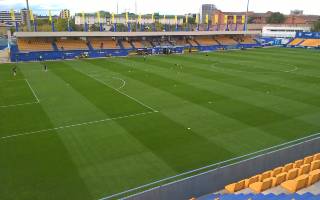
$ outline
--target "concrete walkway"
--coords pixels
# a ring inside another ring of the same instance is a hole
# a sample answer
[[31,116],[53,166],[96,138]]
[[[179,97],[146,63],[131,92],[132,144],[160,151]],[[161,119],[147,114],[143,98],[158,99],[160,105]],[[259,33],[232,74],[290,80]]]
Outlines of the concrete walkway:
[[6,47],[6,49],[0,51],[0,63],[6,63],[10,62],[9,59],[9,51]]

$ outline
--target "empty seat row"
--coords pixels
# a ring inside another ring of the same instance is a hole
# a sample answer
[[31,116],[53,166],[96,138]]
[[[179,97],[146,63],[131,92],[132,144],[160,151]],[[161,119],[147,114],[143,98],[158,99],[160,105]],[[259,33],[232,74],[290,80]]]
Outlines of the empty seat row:
[[59,39],[61,40],[57,40],[56,43],[57,47],[61,50],[82,50],[86,49],[87,51],[88,47],[86,41],[82,40],[63,39]]
[[303,41],[300,45],[301,46],[312,47],[316,47],[320,46],[320,39],[307,39]]
[[137,48],[145,48],[144,44],[140,41],[136,41],[134,42],[133,43],[134,47]]
[[218,45],[217,41],[213,40],[215,39],[203,37],[200,37],[196,39],[199,44],[202,45],[209,45],[207,46],[214,45]]
[[217,37],[216,39],[220,44],[225,45],[236,45],[238,44],[237,41],[234,40],[234,39],[227,37]]
[[240,42],[242,44],[256,44],[257,42],[251,37],[245,37],[241,39]]
[[305,175],[320,169],[320,153],[310,156],[303,158],[305,159],[295,161],[295,162],[287,164],[281,167],[276,168],[272,170],[267,171],[263,173],[235,183],[230,184],[225,187],[225,190],[230,193],[237,192],[246,188],[249,188],[255,192],[259,193],[265,190],[282,184],[288,181],[297,179],[300,176]]
[[109,39],[91,39],[90,42],[91,46],[95,49],[118,49],[119,47],[116,41]]
[[19,50],[23,52],[38,51],[51,51],[53,50],[52,43],[50,40],[40,39],[18,39],[17,42]]
[[306,187],[308,187],[314,184],[320,180],[320,169],[316,169],[306,174],[303,174],[292,180],[290,180],[286,181],[281,184],[281,187],[285,189],[289,192],[294,193]]
[[294,40],[289,43],[289,45],[292,45],[293,46],[297,45],[303,41],[303,39],[301,38],[295,38]]

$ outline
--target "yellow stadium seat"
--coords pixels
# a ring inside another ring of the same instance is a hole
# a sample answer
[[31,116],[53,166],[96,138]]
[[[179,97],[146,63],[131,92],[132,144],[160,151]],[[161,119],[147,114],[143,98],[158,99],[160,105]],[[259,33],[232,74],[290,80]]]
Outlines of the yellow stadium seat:
[[291,193],[294,193],[301,189],[302,189],[307,186],[308,181],[309,177],[308,175],[302,175],[297,178],[293,180],[289,180],[281,184],[281,188],[282,187]]
[[299,170],[299,175],[308,174],[310,171],[310,164],[305,164],[301,166]]
[[19,50],[23,52],[38,51],[52,51],[53,49],[52,45],[52,41],[45,39],[37,38],[33,38],[35,39],[18,39],[17,42]]
[[226,190],[231,193],[237,192],[245,188],[245,180],[241,180],[243,181],[240,181],[236,183],[230,184],[225,187]]
[[245,188],[247,188],[252,184],[259,181],[259,176],[257,175],[258,176],[254,176],[250,178],[245,180]]
[[281,173],[272,178],[272,187],[278,186],[279,185],[287,180],[287,174],[288,173],[284,172],[282,173]]
[[320,153],[316,154],[314,156],[314,160],[320,160]]
[[299,169],[295,168],[290,170],[289,169],[287,176],[287,180],[291,180],[295,179],[298,175],[299,173]]
[[283,167],[277,167],[279,168],[275,168],[272,172],[271,176],[274,177],[275,177],[279,174],[282,173],[283,169]]
[[303,46],[310,47],[316,47],[320,46],[320,39],[306,39],[299,45]]
[[260,175],[259,176],[259,180],[262,181],[266,179],[271,177],[272,171],[270,170],[271,171],[267,171],[263,173]]
[[86,49],[87,51],[88,47],[86,41],[82,40],[70,39],[58,39],[56,42],[57,47],[61,50],[74,50],[81,49],[85,50]]
[[312,171],[309,173],[309,177],[308,186],[309,186],[319,181],[320,179],[320,169]]
[[196,39],[199,44],[202,45],[208,45],[206,46],[214,45],[218,45],[218,44],[214,39],[207,37],[199,37]]
[[294,168],[294,164],[292,163],[288,163],[290,164],[286,164],[283,168],[283,172],[287,172],[292,169]]
[[294,39],[290,44],[291,45],[296,45],[302,42],[304,39],[298,38]]
[[304,160],[304,164],[310,164],[313,160],[313,156],[307,156],[309,157],[305,157]]
[[294,162],[294,168],[299,168],[304,164],[304,160],[298,160]]
[[118,49],[120,48],[117,42],[118,41],[112,40],[114,39],[100,38],[93,38],[91,39],[90,40],[91,46],[95,49]]
[[272,187],[272,182],[273,182],[272,178],[268,178],[262,181],[263,182],[258,182],[254,183],[249,186],[251,190],[255,192],[255,193],[259,193],[264,191]]
[[311,165],[310,171],[314,171],[315,170],[320,169],[320,160],[316,160],[312,162]]

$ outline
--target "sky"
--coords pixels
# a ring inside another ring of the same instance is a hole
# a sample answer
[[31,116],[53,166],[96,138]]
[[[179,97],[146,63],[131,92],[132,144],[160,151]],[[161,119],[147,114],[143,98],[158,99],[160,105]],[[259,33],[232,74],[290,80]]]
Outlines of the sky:
[[[223,11],[245,11],[247,0],[29,0],[30,8],[34,10],[45,10],[52,9],[50,10],[70,9],[72,13],[77,12],[94,12],[98,10],[103,10],[116,13],[117,11],[117,2],[119,6],[119,14],[126,11],[135,12],[135,3],[137,6],[137,13],[147,13],[158,12],[162,14],[177,14],[196,13],[200,11],[201,4],[207,3],[211,4],[215,4],[217,8]],[[299,9],[304,10],[304,14],[313,14],[320,15],[320,0],[250,0],[250,5],[249,10],[257,12],[279,11],[285,14],[289,14],[290,10]],[[0,10],[8,10],[12,8],[17,9],[25,8],[25,0],[0,0]]]

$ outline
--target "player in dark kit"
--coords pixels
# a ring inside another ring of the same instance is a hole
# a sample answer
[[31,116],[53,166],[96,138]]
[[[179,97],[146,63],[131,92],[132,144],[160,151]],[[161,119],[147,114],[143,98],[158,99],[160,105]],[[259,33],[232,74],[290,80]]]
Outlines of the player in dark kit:
[[48,69],[46,64],[44,64],[44,70],[47,71]]
[[15,77],[17,73],[17,66],[15,66],[12,68],[12,72]]

